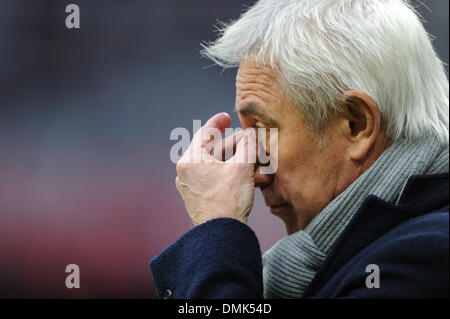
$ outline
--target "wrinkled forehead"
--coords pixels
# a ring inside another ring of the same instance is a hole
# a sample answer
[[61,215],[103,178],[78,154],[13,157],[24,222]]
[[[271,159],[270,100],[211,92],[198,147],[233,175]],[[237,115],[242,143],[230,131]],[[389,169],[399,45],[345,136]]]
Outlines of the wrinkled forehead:
[[281,86],[280,86],[275,73],[271,67],[258,64],[252,61],[245,61],[241,63],[236,76],[236,101],[238,105],[241,100],[251,97],[262,100],[267,103],[274,99],[279,99],[281,96]]
[[270,66],[259,64],[253,61],[243,61],[240,65],[236,78],[236,102],[235,109],[242,117],[253,117],[262,120],[269,125],[278,126],[282,115],[288,111],[285,105],[286,101],[283,96],[282,90],[274,70]]

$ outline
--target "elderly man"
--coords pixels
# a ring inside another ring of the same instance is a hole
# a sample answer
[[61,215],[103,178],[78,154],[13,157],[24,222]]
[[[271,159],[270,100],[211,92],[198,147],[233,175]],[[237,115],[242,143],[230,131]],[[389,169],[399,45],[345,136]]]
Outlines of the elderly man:
[[[204,145],[211,141],[206,131],[213,127],[223,132],[232,120],[223,112],[213,117],[197,133],[189,149],[177,165],[176,184],[195,227],[151,261],[151,267],[157,291],[162,297],[185,298],[325,298],[354,297],[359,298],[448,297],[449,230],[448,215],[449,86],[444,70],[419,19],[411,6],[403,0],[260,0],[236,21],[223,27],[220,39],[205,47],[204,54],[222,67],[239,66],[236,81],[236,109],[246,136],[236,136],[234,157],[244,158],[244,153],[254,152],[256,147],[251,141],[252,128],[278,128],[278,153],[268,155],[277,157],[278,169],[272,174],[261,174],[258,163],[239,163],[211,155]],[[259,187],[271,212],[283,220],[288,234],[264,254],[264,272],[258,240],[246,223],[253,204],[255,186]],[[202,156],[200,161],[192,162],[194,154]],[[225,149],[234,143],[223,142]]]

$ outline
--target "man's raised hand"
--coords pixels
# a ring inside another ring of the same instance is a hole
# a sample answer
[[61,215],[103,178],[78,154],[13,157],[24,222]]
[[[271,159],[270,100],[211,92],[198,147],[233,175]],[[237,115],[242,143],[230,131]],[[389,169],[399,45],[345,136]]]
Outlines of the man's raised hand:
[[[223,217],[233,218],[245,223],[252,208],[254,199],[254,175],[257,152],[256,134],[253,129],[238,132],[224,139],[220,137],[231,124],[231,117],[225,113],[220,113],[213,116],[195,135],[189,147],[176,166],[177,171],[176,186],[184,201],[185,206],[195,226],[210,220]],[[234,154],[228,159],[225,154]]]

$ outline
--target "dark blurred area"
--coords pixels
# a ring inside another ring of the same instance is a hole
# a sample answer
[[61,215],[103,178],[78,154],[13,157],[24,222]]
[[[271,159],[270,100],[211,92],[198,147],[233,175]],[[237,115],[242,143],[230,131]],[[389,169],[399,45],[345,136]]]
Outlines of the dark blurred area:
[[[213,25],[219,20],[225,21],[238,18],[241,12],[255,1],[237,0],[77,0],[81,13],[81,28],[69,30],[65,27],[66,7],[70,2],[58,0],[0,0],[0,297],[71,298],[152,298],[155,294],[148,261],[192,226],[174,185],[175,165],[170,161],[169,152],[174,142],[169,140],[170,130],[182,126],[192,132],[192,119],[201,119],[204,123],[211,115],[223,111],[233,113],[235,70],[222,71],[199,55],[200,43],[217,37]],[[426,21],[425,27],[435,37],[434,44],[443,61],[448,64],[449,2],[440,0],[414,2]],[[262,250],[266,250],[285,234],[283,224],[265,208],[262,197],[258,191],[250,225],[259,237]],[[65,266],[73,263],[80,266],[81,288],[68,290],[65,285]],[[234,113],[232,127],[241,126]]]

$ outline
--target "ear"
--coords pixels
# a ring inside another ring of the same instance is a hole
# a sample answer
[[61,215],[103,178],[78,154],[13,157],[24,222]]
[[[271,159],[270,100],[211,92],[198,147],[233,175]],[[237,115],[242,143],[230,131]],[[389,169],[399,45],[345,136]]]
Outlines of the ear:
[[341,115],[343,120],[344,132],[345,137],[350,144],[349,153],[352,160],[359,161],[366,159],[369,155],[371,150],[374,146],[381,129],[381,113],[377,104],[367,93],[356,90],[349,90],[342,95],[342,109],[343,111]]

